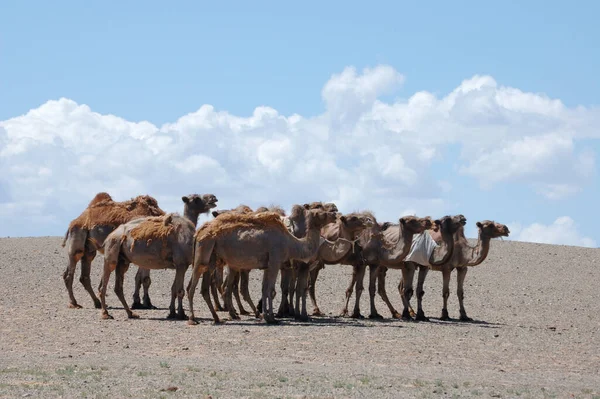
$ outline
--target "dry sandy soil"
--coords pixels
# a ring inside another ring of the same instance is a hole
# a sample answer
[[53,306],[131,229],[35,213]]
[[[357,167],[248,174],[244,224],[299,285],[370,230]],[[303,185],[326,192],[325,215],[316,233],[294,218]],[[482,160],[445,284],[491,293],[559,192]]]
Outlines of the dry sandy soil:
[[[250,317],[215,326],[201,297],[196,297],[203,323],[190,327],[183,321],[165,321],[173,271],[153,271],[152,297],[159,310],[140,311],[140,320],[128,320],[111,288],[107,300],[115,320],[103,320],[77,280],[75,294],[83,309],[68,309],[62,274],[67,261],[60,237],[0,239],[0,397],[254,397],[258,398],[281,397],[521,397],[600,397],[600,250],[583,248],[494,241],[487,261],[469,272],[466,283],[466,307],[475,323],[439,322],[441,307],[441,273],[431,272],[426,283],[425,310],[433,321],[416,323],[390,319],[386,306],[378,299],[378,310],[387,318],[382,321],[358,320],[335,317],[341,308],[351,269],[343,266],[329,266],[322,272],[317,288],[321,309],[330,315],[306,323],[284,320],[280,325],[268,326]],[[401,273],[392,270],[388,274],[388,293],[398,309],[401,305],[396,286]],[[454,275],[449,308],[451,317],[458,317]],[[102,256],[93,261],[93,286],[99,283]],[[135,266],[126,274],[126,296],[131,299]],[[258,300],[260,272],[251,273],[253,294]],[[362,313],[368,314],[368,295],[363,294]]]

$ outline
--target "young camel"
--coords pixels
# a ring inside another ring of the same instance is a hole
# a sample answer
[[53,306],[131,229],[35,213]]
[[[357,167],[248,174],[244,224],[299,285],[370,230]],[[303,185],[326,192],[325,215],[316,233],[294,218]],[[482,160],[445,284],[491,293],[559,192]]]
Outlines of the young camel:
[[[146,195],[138,196],[127,201],[119,202],[114,201],[108,193],[102,192],[97,194],[80,216],[72,220],[63,240],[62,247],[67,247],[69,262],[63,275],[63,279],[68,292],[69,300],[68,308],[81,308],[73,295],[73,281],[77,263],[81,260],[81,272],[80,281],[92,299],[96,308],[100,308],[101,304],[92,287],[90,275],[92,262],[98,252],[103,253],[103,245],[106,238],[115,228],[137,217],[154,216],[164,215],[164,211],[159,208],[157,201],[153,197]],[[149,284],[143,286],[145,293],[144,298],[150,303],[148,292]]]
[[[464,281],[469,267],[481,264],[486,258],[489,252],[491,238],[508,237],[510,232],[507,226],[497,222],[488,220],[484,220],[476,223],[478,230],[478,243],[474,246],[470,246],[464,232],[463,226],[454,235],[454,250],[450,261],[440,266],[432,266],[431,269],[441,271],[443,276],[443,304],[441,320],[450,320],[447,308],[447,303],[449,296],[449,284],[452,270],[457,269],[457,294],[459,305],[460,316],[459,320],[468,322],[473,320],[467,315],[464,305]],[[421,272],[427,273],[427,268],[420,268],[419,273],[419,279],[421,279]]]
[[194,267],[188,290],[190,309],[189,324],[195,324],[193,305],[193,297],[200,275],[204,274],[201,291],[215,322],[219,323],[219,319],[212,305],[204,279],[208,279],[219,261],[234,269],[246,270],[263,269],[262,301],[264,308],[264,318],[267,323],[274,323],[272,293],[280,269],[283,263],[291,259],[308,260],[314,257],[320,246],[320,228],[335,220],[337,214],[319,209],[314,209],[307,216],[307,233],[304,239],[298,239],[288,232],[277,213],[268,212],[257,214],[226,214],[207,223],[198,230],[195,239]]
[[[410,300],[413,294],[413,280],[416,267],[420,266],[420,270],[429,266],[441,266],[449,262],[452,256],[454,248],[454,235],[460,228],[466,224],[466,218],[462,215],[457,215],[453,216],[445,216],[439,220],[436,220],[431,229],[413,237],[411,245],[411,249],[418,243],[428,239],[434,244],[434,242],[430,235],[430,231],[437,237],[441,237],[441,245],[434,247],[427,260],[421,261],[424,263],[429,263],[429,265],[420,265],[411,261],[404,261],[389,267],[390,268],[402,270],[402,281],[405,281],[405,285],[400,289],[400,293],[404,308],[401,316],[403,320],[412,320],[409,310],[410,306]],[[381,266],[378,275],[378,282],[377,286],[379,294],[388,307],[394,318],[398,318],[399,314],[391,304],[387,296],[385,285],[385,278],[388,267]],[[424,293],[423,286],[426,274],[420,271],[417,290],[418,310],[416,316],[416,320],[423,321],[428,321],[422,309],[422,300]]]
[[[181,197],[184,204],[184,217],[177,214],[136,219],[120,226],[109,235],[105,242],[105,258],[102,290],[100,295],[102,310],[102,318],[107,319],[112,318],[107,311],[105,299],[108,282],[112,271],[116,271],[114,291],[121,302],[129,318],[137,318],[126,303],[123,293],[123,280],[130,263],[136,263],[140,268],[149,269],[163,269],[167,268],[176,270],[175,277],[172,287],[168,318],[186,319],[182,304],[184,292],[183,286],[185,273],[193,259],[192,253],[195,229],[195,223],[199,214],[207,212],[216,206],[217,198],[210,193],[202,196],[194,195]],[[178,311],[175,313],[175,298],[178,298]]]

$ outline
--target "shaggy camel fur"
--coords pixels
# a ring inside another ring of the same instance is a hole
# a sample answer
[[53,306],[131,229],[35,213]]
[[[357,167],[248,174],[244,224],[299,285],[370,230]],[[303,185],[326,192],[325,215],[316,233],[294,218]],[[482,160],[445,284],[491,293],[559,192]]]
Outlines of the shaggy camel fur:
[[[245,270],[264,269],[262,295],[265,322],[270,323],[275,322],[271,293],[274,289],[278,273],[284,262],[291,259],[308,260],[315,256],[320,244],[320,229],[327,224],[333,222],[336,217],[335,213],[317,209],[311,210],[307,217],[307,233],[305,239],[298,239],[289,233],[278,213],[268,212],[256,214],[226,214],[207,223],[198,230],[195,239],[194,269],[188,290],[190,313],[189,323],[194,325],[193,296],[199,279],[202,273],[205,279],[210,279],[211,272],[217,265],[217,260],[221,261],[233,269]],[[207,291],[208,286],[203,279],[201,292],[216,323],[220,321],[214,309]]]
[[[441,245],[435,248],[429,258],[430,265],[435,266],[441,266],[450,261],[454,248],[454,234],[466,224],[466,218],[462,215],[457,215],[453,216],[447,216],[435,221],[431,229],[420,234],[430,234],[431,231],[437,236],[441,236]],[[402,317],[405,320],[412,320],[409,310],[410,306],[410,300],[413,294],[413,280],[416,267],[428,268],[428,265],[418,265],[417,263],[409,261],[403,261],[388,268],[402,269],[402,280],[405,281],[405,285],[399,288],[404,308],[401,317],[397,312],[388,299],[385,287],[385,278],[388,267],[380,266],[378,274],[378,282],[377,286],[379,294],[388,307],[391,313],[394,318]],[[422,308],[422,300],[424,293],[423,286],[426,274],[420,272],[417,291],[418,311],[415,318],[420,321],[428,321]]]
[[[172,287],[168,318],[186,319],[182,304],[184,292],[183,286],[185,273],[193,259],[192,255],[195,227],[199,214],[207,212],[216,206],[217,198],[210,193],[202,196],[194,195],[181,197],[184,204],[184,217],[177,214],[172,214],[156,217],[138,218],[120,226],[107,237],[105,243],[105,258],[102,290],[100,295],[102,310],[102,319],[112,318],[107,311],[105,299],[108,282],[112,271],[116,271],[114,291],[121,302],[129,318],[137,318],[126,303],[123,293],[123,280],[130,263],[136,263],[140,268],[149,269],[175,269],[175,277]],[[178,313],[175,312],[175,298],[178,298]]]
[[[452,270],[457,269],[457,295],[459,303],[460,321],[473,321],[467,315],[464,305],[464,282],[469,267],[481,264],[486,258],[489,252],[491,238],[508,237],[510,232],[507,226],[497,222],[488,220],[484,220],[476,223],[478,230],[478,240],[476,246],[470,246],[464,233],[464,229],[462,226],[454,235],[454,250],[450,261],[439,266],[435,265],[430,268],[433,270],[441,271],[443,276],[443,304],[441,320],[449,320],[447,307],[447,303],[449,296],[449,284]],[[422,272],[427,273],[427,268],[420,268],[419,273],[419,279],[420,281]]]
[[66,233],[62,245],[67,247],[69,263],[63,275],[64,282],[69,296],[68,308],[81,308],[73,295],[73,281],[77,263],[81,260],[81,272],[80,281],[92,299],[96,308],[100,308],[101,304],[92,287],[90,276],[92,262],[98,251],[103,253],[103,245],[106,238],[116,227],[137,217],[165,215],[163,211],[159,208],[157,202],[153,197],[146,195],[138,196],[127,201],[119,202],[114,201],[108,193],[102,192],[97,194],[84,211],[76,219],[72,220]]
[[383,317],[376,312],[375,299],[378,266],[393,267],[401,263],[409,252],[414,234],[419,234],[432,227],[432,222],[429,217],[423,218],[412,216],[407,216],[399,219],[399,223],[393,226],[388,223],[381,225],[376,224],[372,227],[364,230],[359,236],[361,262],[355,265],[351,283],[346,292],[346,304],[342,314],[347,314],[348,301],[352,293],[352,287],[356,284],[356,291],[357,301],[352,317],[362,318],[358,301],[363,290],[363,281],[367,265],[369,265],[370,275],[369,281],[370,313],[369,318],[381,319]]
[[[182,196],[182,200],[184,204],[184,217],[191,221],[196,227],[198,220],[200,214],[205,214],[216,207],[217,200],[215,196],[211,194],[201,196],[197,194],[191,194],[186,196]],[[135,287],[133,297],[132,309],[157,309],[152,304],[148,295],[148,289],[151,283],[150,273],[150,269],[143,268],[139,267],[135,277]],[[143,303],[140,299],[140,289],[143,284],[144,290],[144,294]],[[216,287],[213,291],[213,295],[217,298]]]

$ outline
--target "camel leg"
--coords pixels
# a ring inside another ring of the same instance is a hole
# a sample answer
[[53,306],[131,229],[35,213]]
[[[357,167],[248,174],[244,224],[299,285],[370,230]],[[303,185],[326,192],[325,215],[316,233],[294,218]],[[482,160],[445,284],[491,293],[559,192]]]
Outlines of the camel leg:
[[379,272],[379,265],[369,265],[369,292],[370,308],[370,312],[369,319],[383,319],[383,317],[377,312],[375,304],[376,285],[377,281],[377,276]]
[[113,317],[108,313],[105,300],[108,283],[110,278],[110,274],[115,270],[117,266],[117,262],[110,262],[105,259],[103,272],[102,283],[100,289],[101,313],[101,319],[113,319]]
[[402,270],[402,274],[403,288],[401,292],[400,292],[402,300],[403,306],[402,319],[406,321],[411,321],[412,319],[409,309],[410,309],[410,301],[414,292],[413,288],[413,284],[415,269],[414,264],[406,261]]
[[187,288],[188,300],[189,302],[190,314],[188,318],[188,325],[193,325],[197,324],[195,317],[193,305],[193,300],[195,293],[196,288],[200,277],[200,273],[198,269],[194,266]]
[[452,271],[445,268],[442,270],[443,278],[443,306],[442,313],[440,319],[443,320],[450,320],[448,313],[447,306],[447,304],[449,296],[449,287],[451,272]]
[[217,324],[221,322],[213,306],[210,296],[210,289],[212,277],[210,269],[205,272],[204,273],[202,278],[201,293],[213,317],[214,323]]
[[257,310],[253,302],[249,292],[249,270],[245,270],[240,272],[240,279],[241,293],[244,300],[248,303],[251,308],[253,313],[256,315]]
[[229,273],[225,279],[225,293],[224,298],[225,306],[228,310],[230,316],[233,321],[241,318],[237,313],[233,305],[232,296],[232,291],[234,287],[236,278],[239,274],[237,271],[230,268]]
[[279,318],[286,317],[290,317],[290,309],[289,296],[290,286],[292,278],[292,269],[287,267],[283,267],[281,271],[280,287],[281,289],[281,298],[280,305],[278,311],[276,315]]
[[360,300],[362,293],[364,290],[364,278],[366,270],[366,265],[360,265],[358,269],[356,277],[356,286],[355,290],[356,292],[355,301],[355,305],[353,313],[351,317],[356,318],[363,319],[364,317],[360,312]]
[[99,309],[101,306],[100,301],[97,297],[92,287],[91,282],[90,273],[91,275],[91,265],[94,258],[95,258],[96,252],[95,250],[86,248],[86,252],[81,259],[81,267],[80,282],[84,287],[89,294],[92,299],[94,303],[95,308]]
[[319,266],[310,272],[310,279],[308,287],[310,299],[313,306],[313,310],[312,315],[315,316],[323,316],[323,314],[318,307],[315,293],[315,289],[316,283],[320,269],[323,267],[320,263]]
[[[131,306],[132,309],[157,309],[151,302],[149,295],[149,288],[151,284],[150,271],[149,269],[145,269],[138,267],[135,278],[135,288],[133,296],[133,302]],[[143,301],[140,300],[140,288],[143,287],[144,292]]]
[[[184,264],[185,265],[177,265],[175,268],[175,277],[172,285],[171,294],[171,300],[169,308],[169,314],[167,315],[167,319],[176,319],[183,320],[188,319],[186,315],[183,308],[183,299],[185,292],[183,288],[184,284],[185,273],[186,273],[188,266]],[[175,301],[177,298],[178,306],[177,312],[175,312]]]
[[377,278],[377,289],[380,296],[384,302],[388,307],[391,313],[393,318],[397,319],[401,317],[401,316],[393,306],[388,298],[385,286],[386,282],[387,267],[380,266]]
[[215,307],[217,311],[224,311],[224,307],[220,304],[218,293],[219,295],[219,291],[218,286],[221,285],[223,278],[222,274],[218,274],[215,270],[216,277],[211,279],[210,291],[211,291],[215,303]]
[[457,269],[457,295],[459,303],[460,313],[460,321],[464,321],[469,322],[474,320],[468,316],[464,307],[464,281],[469,267],[461,267]]
[[240,291],[241,271],[236,271],[234,280],[233,285],[233,292],[238,306],[239,312],[239,314],[244,315],[249,315],[250,313],[244,309],[241,299],[240,295]]
[[129,267],[129,263],[127,263],[120,259],[117,264],[115,276],[115,282],[114,291],[121,303],[122,303],[123,307],[127,314],[128,318],[139,318],[139,316],[131,311],[127,303],[124,295],[123,288],[124,276]]
[[271,324],[277,323],[274,316],[273,309],[273,297],[272,293],[275,289],[275,285],[277,277],[282,264],[270,260],[267,268],[264,270],[263,277],[262,297],[263,303],[263,311],[264,319],[266,323]]
[[73,283],[76,266],[79,261],[83,256],[83,251],[78,251],[73,254],[69,253],[69,262],[67,267],[63,275],[63,279],[68,292],[69,298],[69,302],[68,307],[77,309],[83,307],[78,304],[74,296],[73,289]]
[[295,289],[296,296],[295,309],[294,315],[297,320],[304,321],[308,321],[309,319],[307,314],[306,305],[307,284],[308,274],[308,267],[309,265],[303,262],[297,262],[297,281]]
[[345,293],[346,297],[344,308],[342,310],[340,316],[347,316],[348,314],[348,307],[350,298],[352,295],[354,286],[357,280],[358,270],[359,266],[353,266],[353,272],[351,281]]
[[428,273],[429,269],[427,266],[419,266],[418,280],[417,287],[417,309],[416,320],[421,321],[430,321],[425,315],[422,306],[422,302],[424,295],[424,282]]
[[297,315],[295,305],[295,298],[297,286],[298,278],[298,264],[294,262],[290,271],[290,278],[288,282],[288,313],[290,317],[294,317]]

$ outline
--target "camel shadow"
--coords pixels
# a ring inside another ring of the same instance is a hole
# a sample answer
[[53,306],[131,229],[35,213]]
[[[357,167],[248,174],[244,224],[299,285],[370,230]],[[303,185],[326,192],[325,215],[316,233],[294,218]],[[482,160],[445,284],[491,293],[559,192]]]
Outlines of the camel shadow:
[[434,323],[438,325],[452,326],[457,327],[466,327],[470,325],[475,325],[481,328],[498,328],[503,327],[508,325],[501,323],[493,323],[482,320],[462,321],[458,319],[453,319],[443,320],[439,318],[431,318],[430,316],[428,323]]
[[[312,317],[308,321],[297,320],[290,318],[278,318],[276,323],[269,324],[260,319],[252,318],[237,320],[226,320],[225,324],[231,325],[248,326],[258,327],[263,326],[294,327],[302,326],[309,327],[328,327],[332,326],[349,327],[375,328],[379,327],[388,328],[401,328],[402,326],[396,320],[390,319],[386,320],[376,319],[355,319],[339,316],[320,316]],[[367,323],[373,321],[377,323]]]

